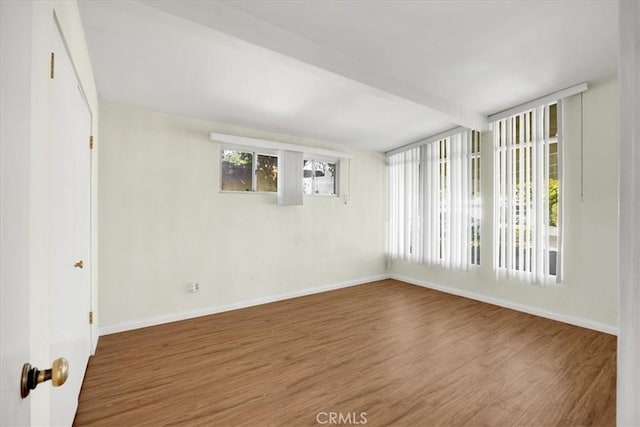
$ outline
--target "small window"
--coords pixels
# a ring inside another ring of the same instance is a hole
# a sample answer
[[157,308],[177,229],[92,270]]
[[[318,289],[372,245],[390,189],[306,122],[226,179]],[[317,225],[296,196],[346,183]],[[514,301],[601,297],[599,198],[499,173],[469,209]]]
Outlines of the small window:
[[242,151],[221,149],[221,187],[222,191],[263,192],[277,192],[278,157],[273,155]]
[[278,158],[275,156],[262,154],[258,154],[257,157],[256,180],[256,190],[259,192],[277,192]]
[[304,194],[311,195],[337,195],[337,182],[336,178],[337,174],[337,163],[314,160],[304,160],[303,171],[303,182]]

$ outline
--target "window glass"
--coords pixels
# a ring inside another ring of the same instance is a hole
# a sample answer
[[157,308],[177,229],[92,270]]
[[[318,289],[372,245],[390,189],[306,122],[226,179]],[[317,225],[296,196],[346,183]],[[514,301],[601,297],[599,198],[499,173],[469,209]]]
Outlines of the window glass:
[[470,245],[471,255],[470,264],[480,265],[480,231],[481,219],[480,168],[481,157],[480,156],[480,132],[473,131],[472,136],[470,157],[468,166],[471,177],[471,186],[469,190],[470,202],[471,240]]
[[256,184],[256,190],[260,192],[277,192],[277,184],[278,162],[277,156],[259,154],[257,155]]
[[304,160],[303,169],[303,184],[304,194],[310,195],[314,194],[319,195],[337,195],[337,183],[336,179],[337,173],[337,164],[333,162],[328,162],[313,160]]
[[558,174],[559,165],[558,160],[557,115],[557,104],[552,104],[549,109],[550,140],[548,145],[549,157],[548,171],[549,175],[548,188],[549,224],[549,274],[554,275],[556,274],[558,248],[558,204],[559,200],[558,195],[558,189],[559,185]]
[[313,160],[304,160],[303,167],[303,184],[304,194],[308,195],[313,194],[313,177],[314,173],[313,168]]
[[252,191],[253,153],[247,152],[223,149],[221,152],[222,165],[221,186],[222,190],[227,191]]
[[317,161],[315,163],[315,194],[332,195],[336,195],[336,164],[334,163]]

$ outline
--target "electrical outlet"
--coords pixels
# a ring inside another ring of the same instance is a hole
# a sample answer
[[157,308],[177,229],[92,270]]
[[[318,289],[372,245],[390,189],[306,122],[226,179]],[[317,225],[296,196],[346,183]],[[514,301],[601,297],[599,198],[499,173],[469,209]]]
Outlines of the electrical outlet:
[[199,283],[195,282],[189,282],[187,286],[189,294],[190,293],[195,293],[199,292]]

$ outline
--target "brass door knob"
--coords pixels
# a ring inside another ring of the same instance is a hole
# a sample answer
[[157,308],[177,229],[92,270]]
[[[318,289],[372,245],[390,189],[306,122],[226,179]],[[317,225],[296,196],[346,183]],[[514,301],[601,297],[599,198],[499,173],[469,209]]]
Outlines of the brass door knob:
[[54,387],[62,386],[66,381],[68,377],[68,372],[69,368],[67,360],[63,358],[58,358],[52,363],[52,368],[41,371],[27,363],[23,365],[21,381],[21,397],[24,398],[30,394],[30,391],[36,388],[38,384],[51,380]]
[[75,268],[79,268],[82,269],[83,267],[83,260],[79,260],[81,261],[76,262],[74,265]]

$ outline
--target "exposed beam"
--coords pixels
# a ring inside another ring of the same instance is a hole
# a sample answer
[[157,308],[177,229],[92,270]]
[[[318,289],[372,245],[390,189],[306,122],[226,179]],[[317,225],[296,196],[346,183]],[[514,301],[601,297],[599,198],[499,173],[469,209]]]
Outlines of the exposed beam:
[[176,0],[158,1],[143,0],[145,4],[262,47],[336,74],[399,98],[405,99],[440,113],[450,121],[464,127],[480,130],[488,129],[488,121],[486,115],[468,109],[367,66],[367,64],[360,64],[348,55],[287,31],[282,28],[244,12],[229,2],[175,1]]

